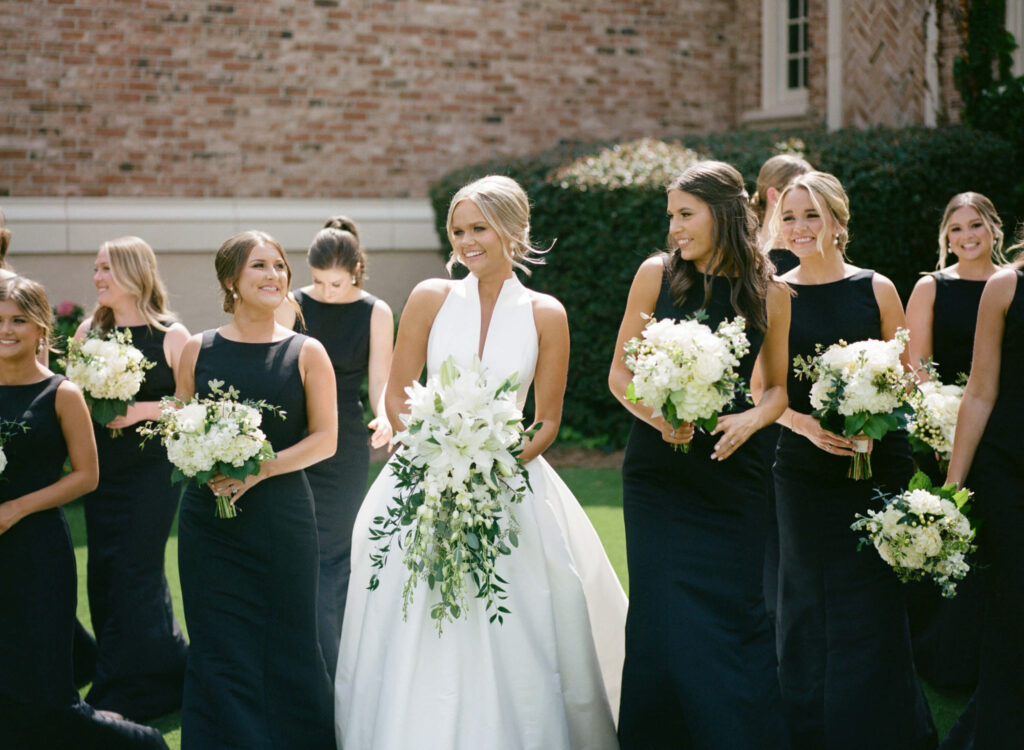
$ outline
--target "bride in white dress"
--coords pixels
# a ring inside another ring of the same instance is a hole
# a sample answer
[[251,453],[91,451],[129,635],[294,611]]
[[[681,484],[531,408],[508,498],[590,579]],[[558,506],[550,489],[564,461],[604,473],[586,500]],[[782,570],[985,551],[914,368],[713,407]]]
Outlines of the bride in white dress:
[[453,199],[446,223],[454,257],[471,271],[465,280],[428,279],[416,286],[403,312],[386,397],[388,416],[394,425],[405,408],[405,388],[420,376],[424,363],[433,375],[448,356],[464,367],[478,354],[487,370],[500,378],[518,371],[520,407],[533,380],[536,421],[544,423],[521,452],[534,490],[513,511],[520,525],[519,546],[498,560],[498,573],[508,582],[505,623],[491,623],[481,599],[471,598],[467,613],[438,634],[429,610],[439,595],[420,583],[404,620],[402,589],[408,573],[399,554],[390,555],[376,591],[367,591],[374,545],[367,533],[374,517],[382,515],[396,493],[391,471],[385,467],[367,494],[356,520],[352,544],[352,571],[340,645],[335,694],[335,723],[339,745],[345,750],[601,750],[618,747],[614,719],[618,711],[627,600],[592,525],[568,488],[540,455],[557,435],[567,374],[569,337],[566,313],[557,299],[524,288],[513,272],[531,257],[528,198],[517,183],[506,177],[489,176],[463,187]]

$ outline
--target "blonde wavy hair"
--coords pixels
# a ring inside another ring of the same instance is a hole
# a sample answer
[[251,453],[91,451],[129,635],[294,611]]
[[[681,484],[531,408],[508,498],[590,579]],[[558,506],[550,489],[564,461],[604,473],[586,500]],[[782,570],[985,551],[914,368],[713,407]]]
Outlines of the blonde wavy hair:
[[[833,241],[844,259],[846,259],[846,248],[850,239],[848,229],[850,218],[849,199],[839,180],[831,174],[818,171],[813,171],[795,177],[781,192],[769,223],[769,234],[774,241],[780,234],[782,220],[781,216],[784,199],[791,192],[801,188],[807,190],[812,204],[821,217],[829,216],[838,231],[835,235],[828,235],[828,241]],[[817,235],[818,252],[824,256],[826,237],[823,232]]]
[[15,276],[0,280],[0,301],[12,301],[27,318],[41,329],[42,335],[37,351],[50,350],[50,339],[53,323],[53,314],[45,291],[42,285],[32,280],[22,276]]
[[953,213],[962,207],[970,207],[975,209],[992,238],[991,259],[997,265],[1003,265],[1009,262],[1003,251],[1004,234],[1002,230],[1002,221],[990,199],[981,194],[968,191],[953,196],[945,207],[940,225],[938,240],[939,254],[936,268],[940,270],[946,267],[949,250],[948,232]]
[[[106,250],[110,263],[112,279],[122,290],[134,297],[136,309],[148,326],[164,331],[168,330],[170,324],[177,321],[177,316],[167,308],[167,291],[158,273],[156,256],[151,246],[142,239],[135,236],[125,236],[101,243],[100,251]],[[98,304],[92,313],[91,326],[107,332],[115,326],[113,309]]]

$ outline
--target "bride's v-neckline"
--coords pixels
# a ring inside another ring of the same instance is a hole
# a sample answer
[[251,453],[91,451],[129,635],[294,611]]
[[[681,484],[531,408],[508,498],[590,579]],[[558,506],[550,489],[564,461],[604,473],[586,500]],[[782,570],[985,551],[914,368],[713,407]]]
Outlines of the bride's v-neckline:
[[476,353],[480,361],[484,361],[484,356],[487,350],[487,345],[490,340],[490,336],[496,314],[498,311],[503,297],[510,286],[510,282],[517,282],[516,276],[509,277],[504,280],[496,298],[485,327],[483,316],[483,308],[479,288],[479,279],[473,276],[473,288],[478,309],[478,329]]

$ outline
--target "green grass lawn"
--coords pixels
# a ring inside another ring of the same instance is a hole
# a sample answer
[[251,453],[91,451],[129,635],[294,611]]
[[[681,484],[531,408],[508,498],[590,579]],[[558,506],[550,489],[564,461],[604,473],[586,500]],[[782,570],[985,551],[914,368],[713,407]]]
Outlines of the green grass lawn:
[[[624,586],[628,591],[620,477],[618,469],[562,468],[559,473],[581,502],[604,543],[610,559]],[[91,629],[89,616],[85,574],[87,554],[83,511],[81,503],[77,501],[65,507],[75,545],[79,574],[78,617],[84,625]],[[927,695],[940,736],[944,736],[959,713],[968,696],[962,694],[934,690],[925,684]],[[175,522],[167,548],[166,567],[174,609],[182,628],[186,627],[182,609],[177,563],[177,526]],[[172,750],[180,749],[180,713],[175,713],[150,723],[162,732]],[[377,464],[371,472],[375,475],[381,468]]]

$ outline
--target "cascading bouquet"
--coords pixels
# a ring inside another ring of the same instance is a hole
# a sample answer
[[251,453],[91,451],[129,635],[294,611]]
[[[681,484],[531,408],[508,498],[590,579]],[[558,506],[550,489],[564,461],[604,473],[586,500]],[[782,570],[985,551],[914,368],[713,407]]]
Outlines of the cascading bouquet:
[[872,474],[867,440],[855,439],[862,435],[877,440],[889,432],[905,426],[909,411],[907,391],[913,376],[903,368],[900,357],[909,339],[909,331],[900,327],[893,339],[886,341],[871,339],[850,343],[841,340],[822,351],[821,344],[817,345],[815,357],[794,357],[794,370],[797,377],[813,380],[810,395],[813,414],[825,429],[855,440],[855,452],[847,476],[856,480],[870,478]]
[[907,427],[912,448],[917,452],[938,454],[939,468],[943,473],[947,470],[952,451],[959,408],[964,392],[963,386],[952,384],[942,384],[932,372],[930,380],[918,385],[909,398],[914,413],[908,418]]
[[[477,357],[469,367],[459,368],[450,356],[424,386],[417,382],[407,388],[409,412],[401,417],[406,429],[394,436],[399,448],[390,465],[398,491],[385,516],[374,517],[369,538],[380,543],[370,556],[373,569],[382,570],[395,537],[408,572],[403,591],[403,613],[407,612],[419,580],[440,593],[440,600],[430,608],[440,636],[445,621],[453,621],[467,611],[467,577],[472,579],[491,619],[500,623],[509,610],[499,603],[508,597],[502,585],[507,583],[496,571],[497,560],[518,545],[518,526],[510,506],[521,501],[530,488],[528,474],[519,459],[523,440],[533,435],[539,425],[525,432],[514,392],[519,388],[516,373],[500,382],[488,377]],[[368,586],[375,591],[380,581],[375,571]]]
[[[722,321],[715,331],[701,322],[707,314],[683,321],[650,318],[640,337],[631,338],[624,346],[626,367],[634,374],[625,394],[627,399],[650,407],[676,429],[686,421],[710,431],[716,426],[719,413],[745,389],[736,370],[740,360],[749,350],[749,341],[745,333],[745,318],[738,316],[731,321]],[[682,449],[687,453],[690,447],[687,443]]]
[[872,544],[884,561],[892,567],[901,581],[906,582],[930,577],[941,589],[944,597],[950,598],[956,595],[956,581],[962,580],[971,568],[966,558],[975,548],[972,543],[975,534],[968,517],[970,491],[966,488],[958,490],[954,484],[936,488],[924,472],[918,471],[910,481],[907,491],[886,499],[884,507],[881,511],[869,510],[866,516],[857,514],[851,529],[866,532],[858,548]]
[[27,432],[29,428],[24,422],[12,420],[0,420],[0,475],[1,477],[8,464],[8,459],[4,449],[7,441],[17,434]]
[[[239,480],[258,473],[261,462],[275,457],[275,452],[260,427],[264,410],[286,417],[283,410],[264,401],[239,401],[239,393],[233,386],[222,391],[223,381],[211,379],[208,383],[211,396],[203,398],[194,397],[187,402],[167,396],[161,402],[161,416],[155,423],[142,425],[137,430],[146,440],[158,435],[172,465],[171,484],[193,477],[197,486],[203,486],[217,473]],[[231,498],[218,495],[216,499],[216,515],[220,518],[234,518],[238,512]]]
[[[145,358],[141,352],[132,345],[131,331],[114,329],[105,334],[98,329],[91,329],[83,342],[71,338],[67,342],[67,354],[63,361],[66,376],[81,388],[94,421],[104,426],[117,417],[125,415],[129,406],[133,403],[144,379],[146,370],[153,367],[155,363]],[[114,429],[110,432],[115,436],[122,434],[121,429]]]

